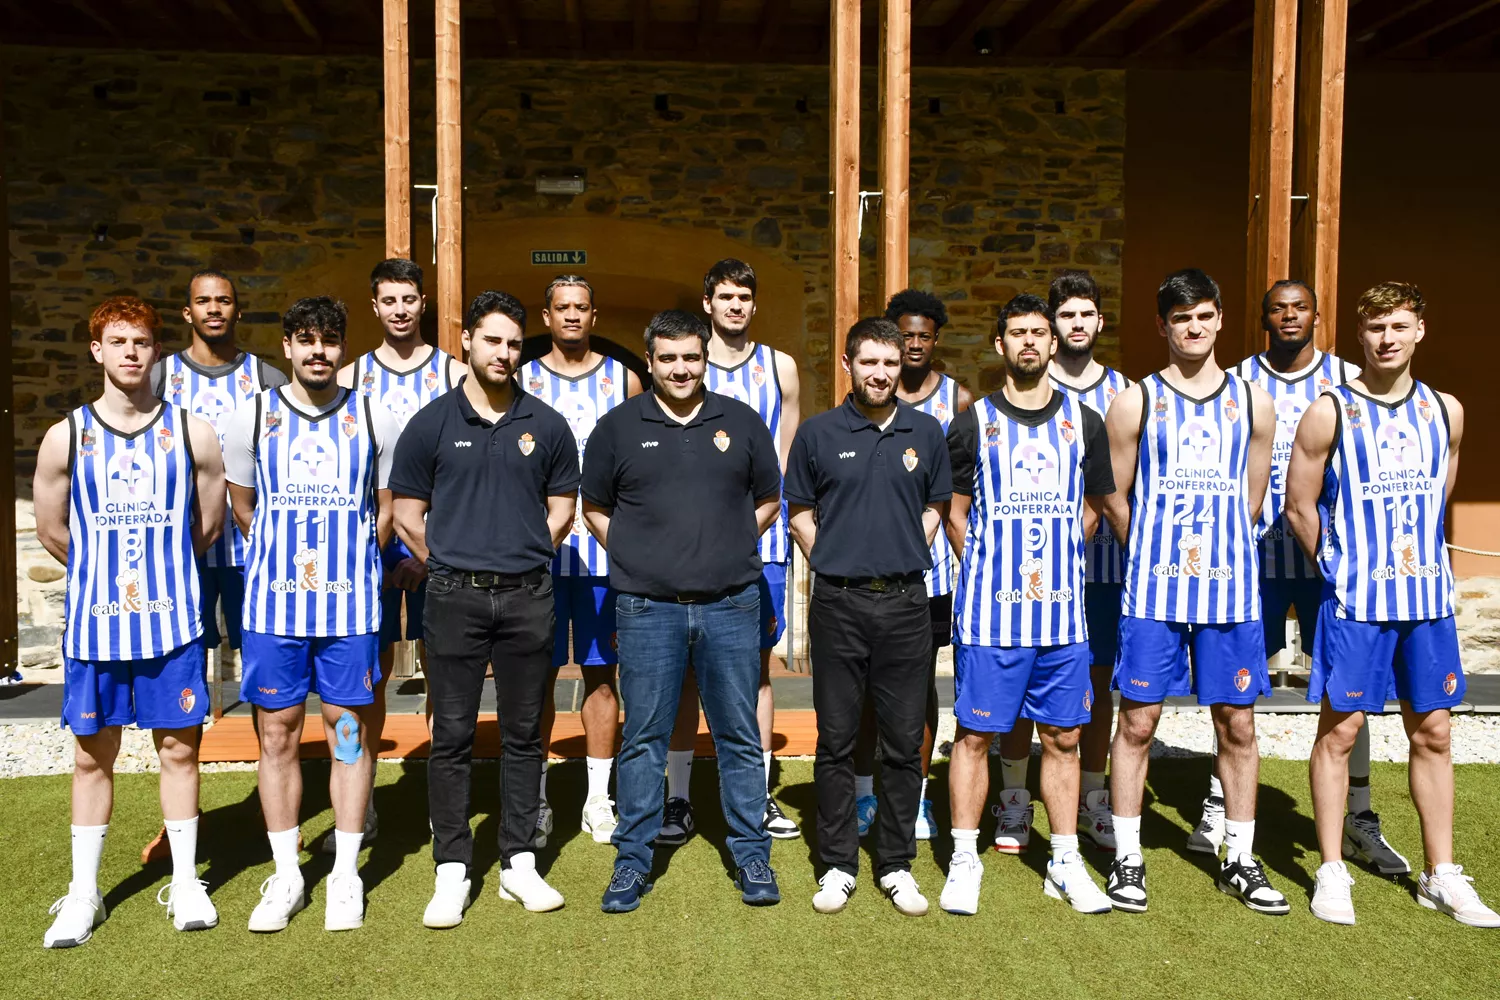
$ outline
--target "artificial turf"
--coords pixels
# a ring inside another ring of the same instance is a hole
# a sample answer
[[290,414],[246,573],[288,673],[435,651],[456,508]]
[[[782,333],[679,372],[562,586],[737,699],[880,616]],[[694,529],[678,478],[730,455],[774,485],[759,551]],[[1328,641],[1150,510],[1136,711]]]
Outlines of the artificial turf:
[[[250,773],[205,775],[199,859],[222,921],[212,932],[175,933],[154,896],[170,874],[166,863],[141,868],[136,855],[160,824],[154,775],[121,775],[100,881],[111,916],[85,947],[49,953],[40,947],[49,905],[66,889],[69,861],[67,777],[0,781],[0,849],[12,866],[0,889],[0,995],[20,997],[403,997],[876,997],[911,998],[1313,997],[1500,997],[1500,931],[1473,930],[1416,905],[1412,881],[1356,872],[1357,927],[1336,927],[1316,921],[1306,909],[1317,864],[1304,763],[1267,760],[1263,768],[1256,847],[1294,908],[1287,918],[1257,915],[1215,889],[1210,859],[1182,849],[1206,784],[1207,760],[1154,760],[1144,829],[1152,912],[1084,917],[1041,893],[1046,823],[1041,807],[1032,852],[1021,858],[988,854],[980,915],[954,918],[936,908],[950,841],[921,844],[914,871],[933,907],[925,919],[902,918],[875,889],[867,866],[850,907],[834,917],[813,913],[814,861],[808,840],[775,842],[772,861],[780,877],[784,902],[768,909],[744,907],[730,884],[712,763],[695,765],[693,793],[701,833],[681,849],[657,852],[656,889],[633,915],[603,916],[596,905],[611,870],[612,850],[577,833],[584,778],[582,762],[555,765],[547,782],[559,824],[538,865],[569,902],[559,913],[530,914],[496,897],[497,766],[476,765],[476,900],[459,929],[429,932],[419,924],[432,882],[423,763],[382,764],[377,795],[382,832],[362,860],[368,915],[360,931],[332,935],[321,928],[328,857],[304,854],[310,906],[280,935],[251,935],[244,924],[272,867]],[[1458,768],[1456,854],[1489,902],[1499,903],[1500,767],[1472,765]],[[1389,839],[1420,865],[1420,840],[1402,766],[1376,764],[1371,784]],[[326,762],[306,763],[305,837],[315,851],[333,822],[326,796]],[[799,821],[813,816],[812,764],[790,760],[779,765],[780,799]],[[1084,850],[1101,883],[1106,855]],[[936,794],[939,826],[946,831],[945,795]],[[942,788],[947,765],[938,764],[933,785]]]

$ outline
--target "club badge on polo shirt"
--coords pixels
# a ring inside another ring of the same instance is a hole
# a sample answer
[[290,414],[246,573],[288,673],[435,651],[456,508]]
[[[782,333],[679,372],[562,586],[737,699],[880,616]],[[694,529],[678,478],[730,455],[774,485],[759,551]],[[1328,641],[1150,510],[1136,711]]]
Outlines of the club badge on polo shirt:
[[909,447],[905,451],[902,457],[903,464],[908,472],[914,471],[917,467],[919,462],[918,456],[914,448]]
[[713,438],[713,443],[718,450],[722,453],[727,451],[731,443],[730,436],[722,429],[718,429]]
[[518,448],[524,456],[530,456],[534,450],[536,443],[533,437],[529,432],[524,432],[518,440]]

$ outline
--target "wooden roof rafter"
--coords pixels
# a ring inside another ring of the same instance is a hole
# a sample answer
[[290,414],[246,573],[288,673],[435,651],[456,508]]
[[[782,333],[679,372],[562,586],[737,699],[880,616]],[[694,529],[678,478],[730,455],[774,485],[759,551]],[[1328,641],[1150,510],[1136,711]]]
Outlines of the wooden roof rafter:
[[[1226,0],[1164,0],[1140,17],[1126,32],[1123,50],[1127,55],[1138,55],[1155,47],[1206,16],[1224,4]],[[1233,0],[1229,0],[1230,5],[1235,5]]]
[[1447,28],[1459,28],[1471,18],[1499,4],[1500,0],[1440,0],[1436,3],[1429,3],[1380,29],[1364,46],[1363,53],[1367,57],[1413,48]]

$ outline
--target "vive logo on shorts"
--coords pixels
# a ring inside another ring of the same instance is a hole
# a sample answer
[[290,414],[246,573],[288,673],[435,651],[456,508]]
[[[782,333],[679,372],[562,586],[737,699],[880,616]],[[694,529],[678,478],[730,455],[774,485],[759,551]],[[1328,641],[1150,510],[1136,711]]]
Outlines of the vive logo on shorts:
[[1150,682],[1133,678],[1131,678],[1129,682],[1132,686],[1138,687],[1144,689],[1150,687]]
[[973,715],[985,718],[989,718],[993,712],[971,707],[970,711]]

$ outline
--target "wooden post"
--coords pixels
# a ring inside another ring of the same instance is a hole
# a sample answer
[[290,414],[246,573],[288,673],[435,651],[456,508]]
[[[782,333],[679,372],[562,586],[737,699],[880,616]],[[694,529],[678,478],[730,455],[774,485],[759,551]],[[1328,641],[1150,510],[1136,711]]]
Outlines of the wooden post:
[[1270,283],[1288,276],[1289,267],[1296,24],[1296,0],[1255,0],[1255,11],[1252,68],[1251,146],[1247,247],[1247,274],[1243,337],[1245,353],[1257,353],[1265,348],[1265,336],[1260,324],[1260,302]]
[[832,405],[841,404],[849,389],[849,380],[840,363],[845,335],[858,317],[860,189],[859,151],[860,89],[860,0],[832,0],[830,37],[832,234],[833,306],[831,319]]
[[1305,0],[1302,16],[1301,70],[1299,75],[1296,150],[1297,193],[1308,195],[1298,212],[1291,257],[1293,275],[1311,283],[1318,298],[1320,317],[1316,347],[1327,352],[1335,349],[1338,299],[1338,260],[1344,89],[1348,24],[1348,0]]
[[[16,488],[14,447],[0,448],[0,677],[8,677],[15,673],[19,666],[17,590],[17,542],[15,516]],[[0,338],[0,371],[10,372],[12,368],[12,348],[9,274],[8,267],[0,277],[0,329],[5,335]],[[0,379],[0,441],[15,442],[12,378],[8,375]],[[3,154],[0,154],[0,231],[8,232],[8,216]]]
[[409,27],[409,0],[384,0],[384,81],[386,240],[386,257],[410,258],[412,253],[409,96],[410,90]]
[[881,8],[880,95],[881,128],[879,172],[882,213],[879,270],[883,304],[908,285],[910,149],[909,142],[911,27],[911,0],[883,0]]
[[436,0],[436,111],[437,125],[436,148],[438,194],[437,201],[437,273],[438,339],[440,348],[455,356],[462,357],[461,340],[463,308],[462,159],[461,0]]

